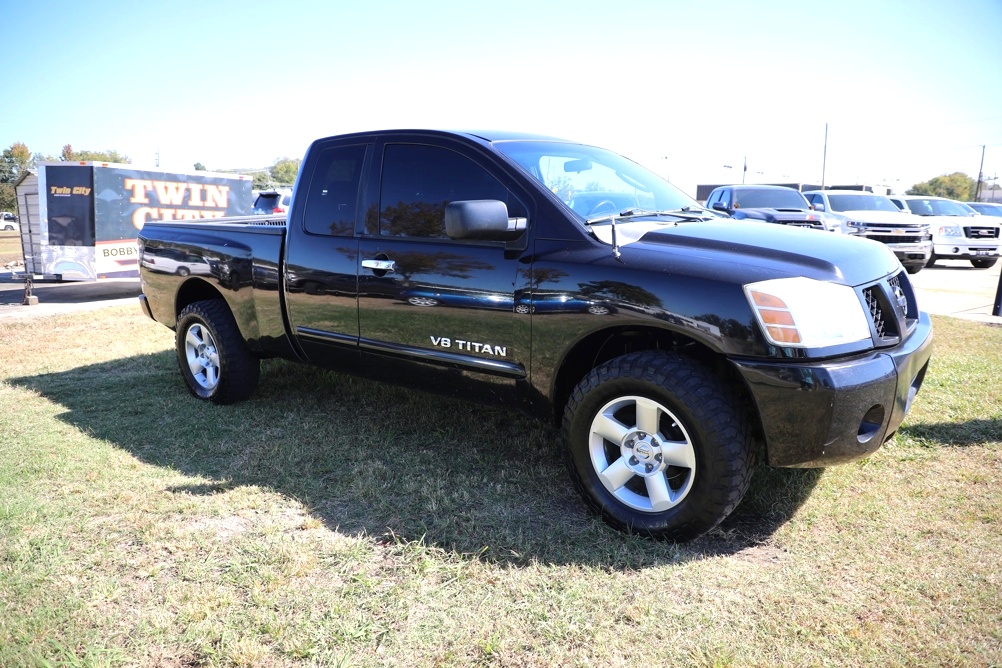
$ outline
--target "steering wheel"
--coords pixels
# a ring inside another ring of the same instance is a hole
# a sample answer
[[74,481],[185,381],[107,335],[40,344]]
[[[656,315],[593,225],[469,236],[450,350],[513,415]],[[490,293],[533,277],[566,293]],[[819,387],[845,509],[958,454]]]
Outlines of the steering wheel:
[[612,201],[607,199],[606,200],[602,200],[595,204],[584,216],[589,217],[595,214],[607,210],[610,212],[615,212],[618,208],[616,204]]

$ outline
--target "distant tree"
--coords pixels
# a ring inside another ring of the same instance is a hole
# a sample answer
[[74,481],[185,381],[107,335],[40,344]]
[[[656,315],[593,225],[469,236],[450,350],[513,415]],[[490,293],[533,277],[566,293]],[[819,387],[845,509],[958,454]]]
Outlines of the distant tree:
[[15,142],[8,148],[3,150],[0,160],[0,182],[7,183],[13,183],[18,177],[23,170],[28,168],[32,162],[32,156],[26,145],[21,142]]
[[93,151],[87,150],[75,151],[71,144],[64,145],[60,155],[60,160],[65,161],[86,161],[107,162],[131,164],[131,160],[128,156],[121,154],[114,150],[102,151]]
[[279,158],[270,169],[270,173],[273,180],[279,184],[284,185],[290,185],[294,184],[300,167],[301,159]]
[[951,174],[938,176],[924,182],[916,184],[905,193],[909,195],[924,195],[944,197],[961,201],[968,201],[973,200],[976,192],[977,184],[976,180],[961,172],[956,172]]
[[196,162],[194,165],[194,169],[197,171],[208,171],[206,167],[200,162]]
[[255,190],[264,190],[271,187],[271,177],[269,172],[265,171],[253,173],[252,188]]
[[0,157],[0,211],[14,212],[16,208],[16,199],[13,184],[22,172],[32,166],[32,156],[26,145],[21,142],[14,142],[9,148],[4,149]]

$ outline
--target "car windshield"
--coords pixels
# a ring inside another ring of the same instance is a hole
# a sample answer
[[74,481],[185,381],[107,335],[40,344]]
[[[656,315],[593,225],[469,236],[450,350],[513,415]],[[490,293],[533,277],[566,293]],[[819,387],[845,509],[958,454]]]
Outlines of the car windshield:
[[495,143],[496,148],[516,163],[548,189],[557,195],[571,211],[586,219],[633,209],[643,209],[653,211],[676,211],[689,207],[694,210],[702,210],[698,203],[656,174],[617,154],[600,148],[570,143],[543,141],[501,141]]
[[913,214],[924,216],[969,216],[973,215],[965,209],[959,204],[950,200],[938,199],[909,199],[904,201]]
[[882,211],[899,212],[900,210],[887,198],[879,195],[861,194],[829,194],[828,198],[831,205],[831,209],[835,211]]
[[735,208],[765,208],[808,209],[809,205],[800,193],[791,189],[754,189],[744,190],[736,188],[734,192],[735,198]]
[[970,206],[983,215],[988,215],[1002,217],[1002,205],[988,204],[970,204]]

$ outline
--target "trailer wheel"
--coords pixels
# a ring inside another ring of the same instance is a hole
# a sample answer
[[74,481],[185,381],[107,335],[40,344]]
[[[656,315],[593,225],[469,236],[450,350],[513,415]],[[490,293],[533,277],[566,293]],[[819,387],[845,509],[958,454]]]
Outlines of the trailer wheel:
[[216,299],[191,303],[180,313],[176,330],[176,351],[180,369],[189,390],[194,396],[218,404],[228,404],[248,398],[256,390],[260,369],[260,361],[249,352],[231,313],[224,300]]
[[596,368],[576,386],[565,410],[563,428],[567,464],[573,481],[589,507],[616,529],[655,538],[679,541],[691,540],[719,524],[737,505],[749,487],[753,466],[752,432],[737,401],[726,392],[710,368],[680,355],[650,351],[621,356]]

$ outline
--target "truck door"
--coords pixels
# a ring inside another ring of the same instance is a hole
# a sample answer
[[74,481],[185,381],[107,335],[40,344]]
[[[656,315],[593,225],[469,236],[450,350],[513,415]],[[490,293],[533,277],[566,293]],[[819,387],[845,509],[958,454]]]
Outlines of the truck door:
[[519,263],[526,254],[527,239],[514,243],[449,239],[445,232],[445,206],[454,200],[503,200],[511,216],[528,217],[528,196],[486,157],[451,140],[426,138],[412,142],[389,141],[377,147],[378,199],[371,200],[359,246],[359,326],[362,363],[367,372],[402,382],[410,375],[422,386],[444,392],[509,402],[514,399],[517,384],[527,376],[529,347],[529,316],[515,307],[516,293],[527,279],[529,265]]
[[372,144],[364,142],[346,143],[334,141],[311,150],[303,167],[287,236],[285,280],[286,305],[292,331],[307,358],[315,364],[337,368],[356,367],[359,361],[357,301],[358,240],[355,234],[361,199],[361,188],[372,152]]

